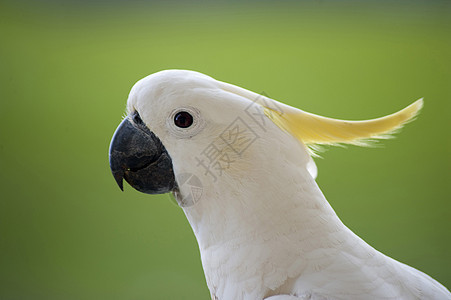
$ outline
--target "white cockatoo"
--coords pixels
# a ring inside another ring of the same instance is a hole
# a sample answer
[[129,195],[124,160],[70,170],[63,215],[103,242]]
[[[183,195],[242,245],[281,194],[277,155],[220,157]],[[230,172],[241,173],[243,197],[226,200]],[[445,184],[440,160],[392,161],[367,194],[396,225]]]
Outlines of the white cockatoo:
[[317,171],[311,155],[315,153],[315,146],[325,144],[363,144],[370,139],[383,138],[416,116],[424,103],[421,99],[400,111],[381,118],[363,121],[347,121],[328,118],[308,113],[247,90],[193,71],[169,70],[153,74],[137,82],[131,90],[127,104],[128,114],[117,129],[110,146],[110,165],[115,178],[121,188],[124,179],[137,190],[151,194],[172,192],[185,214],[197,239],[207,283],[213,299],[227,300],[248,299],[294,300],[299,299],[451,299],[451,294],[445,287],[424,273],[384,255],[370,246],[343,224],[329,204],[315,181]]

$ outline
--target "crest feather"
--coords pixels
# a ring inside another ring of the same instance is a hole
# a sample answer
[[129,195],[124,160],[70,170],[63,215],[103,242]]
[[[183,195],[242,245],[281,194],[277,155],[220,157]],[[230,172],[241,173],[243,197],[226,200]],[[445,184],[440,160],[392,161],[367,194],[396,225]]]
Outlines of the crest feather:
[[423,106],[423,99],[420,99],[403,109],[395,113],[379,118],[369,120],[355,121],[342,120],[325,117],[298,110],[293,110],[280,112],[264,106],[264,113],[278,126],[282,129],[288,132],[308,146],[315,149],[315,145],[351,144],[363,146],[367,145],[367,141],[373,139],[389,138],[392,133],[414,118]]
[[371,141],[375,139],[385,139],[390,138],[393,133],[407,123],[413,120],[423,106],[423,98],[420,99],[403,109],[395,113],[380,118],[358,121],[352,121],[336,119],[321,116],[306,112],[284,104],[269,98],[262,94],[260,95],[242,88],[223,82],[218,82],[220,86],[223,90],[248,99],[254,103],[261,105],[263,107],[265,115],[283,130],[288,132],[310,148],[311,154],[315,154],[315,152],[321,150],[321,145],[330,145],[351,144],[361,146],[369,146]]

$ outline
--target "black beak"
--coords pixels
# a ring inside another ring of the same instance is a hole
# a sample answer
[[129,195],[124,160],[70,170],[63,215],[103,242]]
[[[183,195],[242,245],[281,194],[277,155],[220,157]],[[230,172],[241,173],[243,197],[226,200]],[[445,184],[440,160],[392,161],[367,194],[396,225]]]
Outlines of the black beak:
[[131,122],[129,118],[125,118],[121,123],[116,130],[110,144],[109,155],[110,168],[119,187],[123,190],[123,179],[125,179],[132,187],[141,192],[151,194],[160,194],[169,192],[173,190],[175,186],[175,177],[173,171],[172,161],[168,153],[158,137],[143,124],[136,124]]

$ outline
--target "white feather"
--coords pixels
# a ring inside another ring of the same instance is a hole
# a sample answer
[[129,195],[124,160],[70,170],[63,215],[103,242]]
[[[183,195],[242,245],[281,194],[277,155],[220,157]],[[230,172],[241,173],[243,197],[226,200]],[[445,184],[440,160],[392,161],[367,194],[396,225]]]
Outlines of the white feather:
[[[171,156],[175,174],[189,173],[195,175],[202,184],[202,196],[192,205],[185,205],[183,209],[198,241],[207,283],[213,299],[268,299],[272,300],[319,299],[451,299],[449,291],[428,275],[381,254],[358,237],[341,222],[315,182],[316,168],[306,146],[269,120],[254,118],[264,115],[263,107],[250,100],[258,95],[240,88],[220,82],[202,74],[190,71],[173,70],[156,73],[138,82],[132,90],[128,103],[128,110],[138,110],[145,123],[161,140]],[[166,119],[172,111],[181,107],[193,107],[197,109],[203,125],[194,134],[187,131],[186,136],[175,135]],[[214,178],[196,161],[212,143],[233,159],[232,163]],[[244,151],[235,151],[239,144],[228,145],[221,137],[225,129],[235,122],[242,122],[247,130],[244,134],[245,138],[256,138]],[[182,185],[177,196],[179,201],[191,191]]]

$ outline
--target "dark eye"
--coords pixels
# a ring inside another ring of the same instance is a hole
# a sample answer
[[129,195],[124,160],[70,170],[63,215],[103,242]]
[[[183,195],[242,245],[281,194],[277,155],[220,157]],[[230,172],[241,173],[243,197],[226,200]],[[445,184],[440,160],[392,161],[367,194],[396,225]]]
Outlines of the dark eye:
[[193,123],[193,119],[192,115],[185,111],[180,111],[182,112],[178,112],[174,117],[174,121],[175,125],[181,128],[185,128],[190,127]]
[[132,119],[135,124],[140,125],[145,125],[138,112],[136,110],[132,115]]

